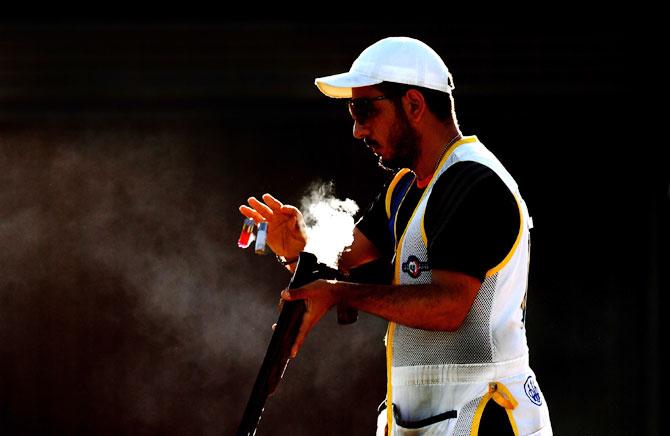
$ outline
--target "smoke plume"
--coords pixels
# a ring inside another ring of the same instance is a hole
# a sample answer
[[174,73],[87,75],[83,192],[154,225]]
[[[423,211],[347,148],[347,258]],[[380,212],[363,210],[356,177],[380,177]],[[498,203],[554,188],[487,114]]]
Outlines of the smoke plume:
[[301,206],[307,226],[308,242],[305,250],[316,255],[321,262],[336,269],[341,252],[353,243],[354,216],[359,210],[358,206],[352,199],[339,200],[334,195],[334,182],[320,182],[312,184],[308,193],[301,199]]

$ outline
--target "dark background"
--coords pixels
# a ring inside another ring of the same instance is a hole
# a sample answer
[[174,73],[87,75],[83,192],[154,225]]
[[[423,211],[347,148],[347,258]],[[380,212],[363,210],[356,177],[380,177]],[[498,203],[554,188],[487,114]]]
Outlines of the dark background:
[[[0,21],[0,435],[57,434],[208,435],[233,434],[270,337],[280,291],[290,278],[275,261],[235,247],[242,221],[236,209],[248,196],[271,192],[285,201],[298,205],[312,183],[333,181],[337,195],[366,207],[386,177],[367,150],[351,137],[351,123],[343,103],[323,97],[312,84],[315,77],[346,71],[359,52],[383,36],[404,35],[422,39],[443,56],[455,79],[456,110],[464,134],[475,134],[498,156],[518,181],[535,222],[527,321],[531,362],[548,403],[556,435],[659,435],[659,291],[668,285],[661,261],[668,221],[668,165],[636,99],[650,83],[632,77],[650,59],[642,55],[652,34],[636,39],[643,23],[583,20],[560,23],[461,20],[407,21],[223,21],[175,18],[146,20]],[[377,408],[385,393],[384,321],[364,314],[355,326],[339,327],[330,315],[313,331],[299,357],[291,363],[279,392],[269,401],[260,428],[260,435],[373,435]]]

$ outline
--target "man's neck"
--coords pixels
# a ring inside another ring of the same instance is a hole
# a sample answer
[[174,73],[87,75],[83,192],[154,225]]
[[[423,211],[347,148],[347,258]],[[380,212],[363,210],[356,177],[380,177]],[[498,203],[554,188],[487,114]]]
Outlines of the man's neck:
[[441,159],[447,150],[462,137],[460,130],[454,126],[450,126],[447,128],[441,129],[442,131],[432,137],[424,137],[422,149],[418,162],[414,170],[417,176],[417,181],[420,186],[424,181],[426,183],[431,179],[437,168]]

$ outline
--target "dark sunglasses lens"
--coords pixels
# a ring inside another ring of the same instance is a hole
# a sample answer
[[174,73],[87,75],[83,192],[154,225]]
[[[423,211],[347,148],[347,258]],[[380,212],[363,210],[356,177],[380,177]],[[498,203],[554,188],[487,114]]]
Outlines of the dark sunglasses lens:
[[369,117],[371,102],[367,99],[359,99],[355,100],[349,100],[349,110],[351,115],[353,119],[360,123],[365,123]]

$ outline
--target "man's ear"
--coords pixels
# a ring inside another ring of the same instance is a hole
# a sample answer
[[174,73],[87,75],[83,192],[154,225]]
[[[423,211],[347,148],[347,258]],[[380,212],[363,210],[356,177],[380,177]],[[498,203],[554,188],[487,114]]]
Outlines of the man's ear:
[[427,109],[426,103],[425,99],[423,95],[420,91],[413,89],[409,89],[403,98],[403,105],[406,114],[409,120],[416,122],[420,121],[423,117]]

